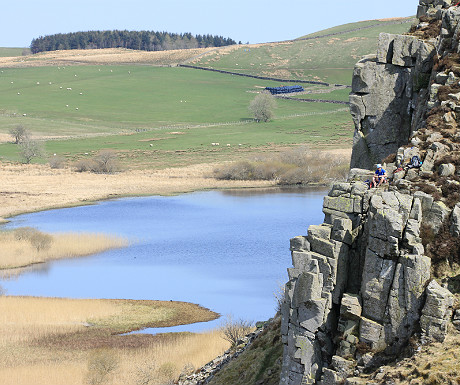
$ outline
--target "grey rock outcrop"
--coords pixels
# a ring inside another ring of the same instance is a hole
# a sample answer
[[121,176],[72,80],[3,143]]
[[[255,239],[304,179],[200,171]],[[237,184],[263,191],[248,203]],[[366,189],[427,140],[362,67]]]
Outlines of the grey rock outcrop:
[[400,146],[406,144],[413,129],[413,118],[421,83],[429,78],[431,71],[435,47],[431,44],[410,36],[381,33],[379,39],[377,56],[368,56],[357,63],[353,72],[352,91],[350,95],[351,111],[355,127],[351,168],[372,168],[375,163],[381,163],[386,156],[397,151]]
[[[423,41],[414,36],[381,34],[376,55],[363,58],[354,69],[350,109],[355,126],[351,168],[347,183],[335,183],[323,201],[324,224],[310,226],[308,234],[293,238],[291,245],[293,267],[288,269],[289,278],[282,307],[282,337],[284,351],[280,385],[366,383],[355,375],[364,369],[370,369],[385,357],[394,357],[403,350],[414,333],[422,329],[424,341],[444,339],[452,316],[453,298],[451,292],[430,279],[432,261],[426,254],[433,250],[429,244],[422,245],[421,230],[436,236],[441,230],[445,236],[460,237],[460,202],[455,205],[443,196],[447,190],[457,191],[458,181],[448,179],[460,174],[457,162],[447,155],[460,153],[460,98],[458,90],[448,95],[449,100],[439,96],[441,90],[447,95],[444,86],[459,88],[460,80],[453,71],[433,71],[433,57],[446,51],[460,53],[460,7],[452,7],[449,0],[421,0],[418,14],[438,19],[442,25],[438,38]],[[394,174],[392,184],[387,188],[369,189],[363,181],[371,179],[373,166],[392,153],[396,154],[395,164],[384,166],[391,171],[415,155],[423,159],[422,167],[403,169]],[[427,125],[429,111],[438,106],[442,128]],[[363,354],[356,348],[367,344],[371,352]],[[460,311],[454,314],[455,326],[460,327]],[[441,182],[435,179],[438,175],[443,177]]]

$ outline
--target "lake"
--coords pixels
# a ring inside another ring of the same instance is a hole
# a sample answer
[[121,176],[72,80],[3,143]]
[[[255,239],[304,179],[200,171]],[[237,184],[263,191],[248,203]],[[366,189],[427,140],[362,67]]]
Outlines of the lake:
[[[308,226],[323,222],[322,203],[325,192],[300,189],[271,189],[265,190],[211,191],[193,193],[170,197],[155,196],[104,201],[94,205],[52,210],[16,216],[5,228],[30,226],[45,232],[95,232],[123,236],[131,242],[129,247],[109,251],[88,257],[51,262],[33,268],[16,278],[0,282],[6,294],[77,298],[118,298],[186,301],[196,303],[222,314],[253,321],[266,320],[274,315],[276,304],[274,292],[287,281],[286,269],[291,266],[289,239],[295,236],[306,234]],[[222,321],[166,328],[170,331],[188,330],[196,331],[210,328]]]

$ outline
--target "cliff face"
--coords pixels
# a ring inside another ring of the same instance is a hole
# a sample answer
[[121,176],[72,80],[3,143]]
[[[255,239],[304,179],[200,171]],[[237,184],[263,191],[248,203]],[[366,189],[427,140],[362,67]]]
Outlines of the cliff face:
[[[409,340],[414,333],[421,335],[422,341],[443,340],[452,317],[453,294],[431,278],[441,256],[449,264],[460,262],[458,238],[460,234],[460,133],[457,116],[460,111],[460,50],[458,42],[460,29],[460,7],[451,7],[448,0],[420,0],[418,15],[421,20],[410,35],[380,34],[377,56],[363,58],[355,67],[350,101],[355,127],[352,167],[347,183],[336,183],[324,200],[323,209],[325,219],[323,224],[309,227],[307,235],[295,237],[291,241],[293,267],[288,269],[289,278],[282,307],[282,338],[284,345],[283,365],[280,384],[335,384],[392,359],[407,347]],[[362,181],[373,178],[371,169],[391,153],[390,160],[384,167],[393,179],[389,186],[371,189]],[[424,162],[421,168],[397,167],[406,165],[413,155],[418,155]],[[432,244],[422,244],[421,229],[433,239]]]

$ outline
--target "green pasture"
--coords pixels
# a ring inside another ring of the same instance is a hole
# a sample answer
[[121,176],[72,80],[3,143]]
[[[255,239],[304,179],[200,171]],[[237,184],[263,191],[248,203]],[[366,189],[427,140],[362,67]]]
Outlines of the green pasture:
[[[266,86],[275,86],[279,83],[183,68],[170,68],[139,66],[76,66],[74,67],[48,67],[13,69],[2,69],[0,73],[0,132],[7,132],[8,128],[19,123],[27,127],[30,131],[45,135],[67,135],[100,132],[114,133],[173,126],[182,127],[192,125],[211,123],[238,122],[251,119],[248,109],[249,102],[255,97],[255,93]],[[310,107],[279,100],[277,114],[284,115],[310,112]]]
[[222,54],[218,51],[203,57],[198,61],[194,62],[195,65],[249,74],[271,76],[283,78],[324,81],[330,83],[351,84],[352,71],[356,62],[364,55],[376,52],[377,48],[378,35],[382,32],[393,33],[403,33],[408,31],[411,23],[394,24],[374,21],[370,21],[337,27],[332,29],[318,32],[319,36],[328,33],[345,31],[362,26],[375,25],[374,27],[342,34],[310,40],[297,40],[290,42],[267,44],[253,47],[243,46],[227,54]]
[[[321,103],[309,103],[291,102],[301,107],[308,105],[310,112],[288,115],[277,115],[273,121],[266,123],[245,122],[230,124],[201,125],[184,129],[174,128],[161,128],[147,131],[60,140],[49,140],[45,142],[46,155],[37,161],[43,163],[54,154],[64,157],[71,163],[83,158],[90,158],[102,149],[112,149],[117,152],[123,164],[131,168],[153,167],[158,168],[204,162],[239,159],[264,151],[269,151],[285,146],[304,144],[316,147],[351,147],[353,127],[348,110],[344,105],[329,105]],[[20,161],[18,145],[7,143],[0,145],[0,160]]]
[[[395,26],[400,25],[409,25],[417,20],[413,17],[400,21],[407,21],[407,23],[403,23],[399,24],[393,20],[384,21],[378,20],[371,20],[349,23],[333,27],[319,31],[300,37],[299,39],[312,37],[319,36],[327,34],[338,33],[354,29],[366,27],[376,26],[382,26],[386,28],[390,27],[391,25]],[[405,27],[407,31],[410,28]],[[381,32],[387,32],[386,30]]]
[[22,48],[4,47],[0,47],[0,57],[12,57],[21,56],[24,54],[22,53],[30,54],[30,49],[28,48]]

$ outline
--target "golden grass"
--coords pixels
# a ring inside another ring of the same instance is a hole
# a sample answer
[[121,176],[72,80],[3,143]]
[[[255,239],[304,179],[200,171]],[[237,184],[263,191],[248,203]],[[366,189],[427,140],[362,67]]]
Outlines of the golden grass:
[[172,168],[161,170],[134,170],[113,174],[78,173],[68,169],[52,169],[47,165],[33,165],[13,164],[0,162],[0,179],[2,183],[0,190],[0,218],[4,218],[22,213],[52,208],[86,204],[94,201],[125,196],[156,195],[168,195],[208,189],[246,188],[251,187],[267,187],[274,184],[266,181],[219,181],[208,177],[212,172],[214,164],[202,164],[179,168]]
[[0,242],[1,246],[0,257],[0,269],[7,269],[27,266],[32,264],[41,263],[56,259],[78,257],[85,256],[101,252],[110,249],[122,247],[127,245],[127,241],[121,238],[102,234],[67,233],[50,235],[41,233],[37,231],[34,233],[38,238],[49,239],[49,244],[44,248],[39,250],[40,244],[35,244],[29,239],[18,239],[17,235],[20,230],[0,232]]
[[114,333],[150,326],[169,326],[185,322],[202,321],[214,319],[216,314],[197,305],[180,302],[158,301],[100,300],[24,297],[0,297],[0,384],[84,384],[89,374],[88,363],[102,357],[116,365],[109,383],[120,384],[138,384],[146,375],[154,381],[149,383],[164,383],[178,376],[185,366],[198,368],[230,347],[217,330],[201,334],[181,333],[157,335],[115,335]]
[[460,333],[452,328],[443,343],[437,342],[422,346],[421,351],[409,358],[399,361],[396,365],[386,366],[379,368],[380,375],[384,378],[381,383],[392,383],[398,385],[455,385],[460,384]]
[[32,55],[13,57],[0,57],[0,67],[20,68],[25,67],[32,67],[56,65],[105,65],[128,64],[172,65],[177,64],[203,54],[209,51],[213,51],[213,48],[204,48],[161,51],[142,51],[119,48],[109,48],[107,49],[68,50],[45,52]]

